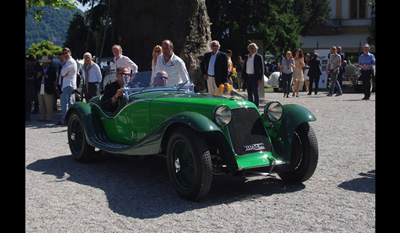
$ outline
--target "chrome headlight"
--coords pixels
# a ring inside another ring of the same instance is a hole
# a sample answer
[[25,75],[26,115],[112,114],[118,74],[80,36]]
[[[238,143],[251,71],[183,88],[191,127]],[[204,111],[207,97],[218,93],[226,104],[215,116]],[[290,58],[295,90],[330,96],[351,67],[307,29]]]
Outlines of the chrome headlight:
[[222,127],[230,123],[232,117],[232,113],[229,107],[223,105],[215,109],[214,114],[214,119],[217,124]]
[[275,101],[272,101],[267,103],[264,109],[264,113],[268,118],[269,120],[273,122],[278,121],[280,120],[283,114],[283,110],[282,106],[279,102]]

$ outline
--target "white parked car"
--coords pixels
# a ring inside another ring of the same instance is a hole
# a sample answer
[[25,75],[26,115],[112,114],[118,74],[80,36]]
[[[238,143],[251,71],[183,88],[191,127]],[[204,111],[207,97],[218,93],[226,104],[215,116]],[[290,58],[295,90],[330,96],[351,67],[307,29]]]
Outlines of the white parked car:
[[279,80],[280,72],[273,72],[270,76],[269,78],[264,75],[264,87],[272,87],[275,93],[276,92],[277,92],[279,88]]

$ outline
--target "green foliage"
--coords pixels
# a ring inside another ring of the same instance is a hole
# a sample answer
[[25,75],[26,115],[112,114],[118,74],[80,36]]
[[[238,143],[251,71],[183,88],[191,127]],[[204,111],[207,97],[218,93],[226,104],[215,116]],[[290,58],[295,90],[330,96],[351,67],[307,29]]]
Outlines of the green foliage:
[[41,43],[37,44],[33,43],[29,48],[26,53],[27,56],[31,54],[34,54],[36,59],[40,59],[43,55],[51,55],[49,54],[57,55],[62,52],[62,48],[60,46],[56,46],[50,41],[42,41]]
[[[107,28],[105,42],[103,53],[103,57],[108,56],[112,56],[111,47],[111,28],[112,26],[110,17],[107,17],[107,6],[105,2],[101,2],[95,6],[94,6],[93,10],[89,9],[89,10],[85,12],[85,15],[81,14],[75,14],[72,19],[66,33],[67,37],[64,46],[71,48],[72,56],[75,57],[81,58],[85,52],[90,52],[94,56],[99,56],[100,52],[102,39],[104,35],[104,30],[106,26]],[[90,36],[88,46],[87,44],[88,24],[88,17],[91,13],[93,11],[92,18],[92,22],[90,28]]]
[[[62,7],[68,10],[75,9],[76,9],[76,7],[73,1],[74,0],[67,0],[69,1],[63,0],[26,0],[26,3],[27,9],[32,9],[34,13],[33,14],[33,18],[40,22],[41,21],[44,14],[44,9],[42,8],[35,8],[38,7],[48,6],[56,9]],[[25,17],[29,16],[28,15],[28,11],[26,9],[25,13]]]
[[303,32],[316,25],[325,22],[329,19],[329,13],[330,9],[328,0],[271,0],[267,1],[263,0],[206,0],[207,9],[211,24],[212,38],[220,41],[222,49],[235,49],[234,53],[241,55],[247,53],[247,45],[253,40],[263,40],[265,49],[271,53],[277,55],[283,54],[285,51],[293,49],[300,46],[299,43],[300,36]]
[[64,45],[72,50],[72,56],[81,58],[82,56],[86,51],[84,51],[86,43],[86,39],[88,31],[85,25],[84,20],[84,15],[78,13],[73,16],[73,17],[67,30],[67,36]]
[[303,25],[303,29],[301,30],[301,34],[305,33],[317,25],[322,24],[329,20],[329,16],[331,9],[329,5],[329,0],[294,0],[292,6],[294,14],[298,19],[300,24]]
[[40,23],[33,17],[34,13],[34,9],[27,9],[28,15],[25,19],[25,51],[29,48],[33,42],[37,44],[43,41],[52,41],[55,45],[62,46],[63,42],[65,41],[67,28],[74,13],[81,13],[80,9],[74,10],[67,10],[63,8],[55,9],[49,6],[45,6],[41,7],[35,7],[43,10],[45,12]]

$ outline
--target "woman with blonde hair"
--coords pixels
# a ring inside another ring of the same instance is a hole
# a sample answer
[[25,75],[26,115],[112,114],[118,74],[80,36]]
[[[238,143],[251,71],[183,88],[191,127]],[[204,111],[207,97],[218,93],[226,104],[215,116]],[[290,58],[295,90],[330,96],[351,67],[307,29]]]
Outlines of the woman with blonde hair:
[[160,45],[156,45],[153,49],[152,56],[152,72],[150,84],[150,87],[153,86],[154,82],[154,78],[156,74],[155,71],[155,69],[157,61],[157,57],[162,54],[162,47]]
[[280,70],[280,74],[282,78],[283,86],[284,97],[290,98],[289,97],[288,95],[290,91],[290,86],[292,78],[293,72],[293,68],[295,67],[294,62],[294,60],[292,56],[292,52],[291,51],[287,51],[284,59],[282,59],[281,67]]

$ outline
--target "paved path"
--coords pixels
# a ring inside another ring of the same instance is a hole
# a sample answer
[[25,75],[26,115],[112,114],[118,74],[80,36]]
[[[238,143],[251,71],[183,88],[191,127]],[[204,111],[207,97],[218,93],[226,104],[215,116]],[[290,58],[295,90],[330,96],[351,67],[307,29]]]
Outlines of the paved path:
[[158,157],[150,157],[142,159],[127,159],[112,157],[105,157],[94,163],[88,164],[77,163],[71,158],[66,135],[66,128],[35,121],[38,115],[32,116],[33,121],[26,123],[26,232],[205,232],[375,232],[375,94],[373,93],[370,101],[362,101],[363,94],[345,94],[339,97],[326,97],[326,93],[308,96],[303,91],[298,98],[282,99],[283,93],[266,93],[265,98],[279,100],[284,104],[295,103],[306,107],[316,115],[317,121],[311,124],[317,134],[320,154],[318,167],[312,178],[303,185],[291,185],[283,182],[277,177],[255,177],[246,181],[239,178],[220,176],[214,177],[212,188],[208,198],[200,203],[187,202],[177,195],[169,181],[165,161]]

